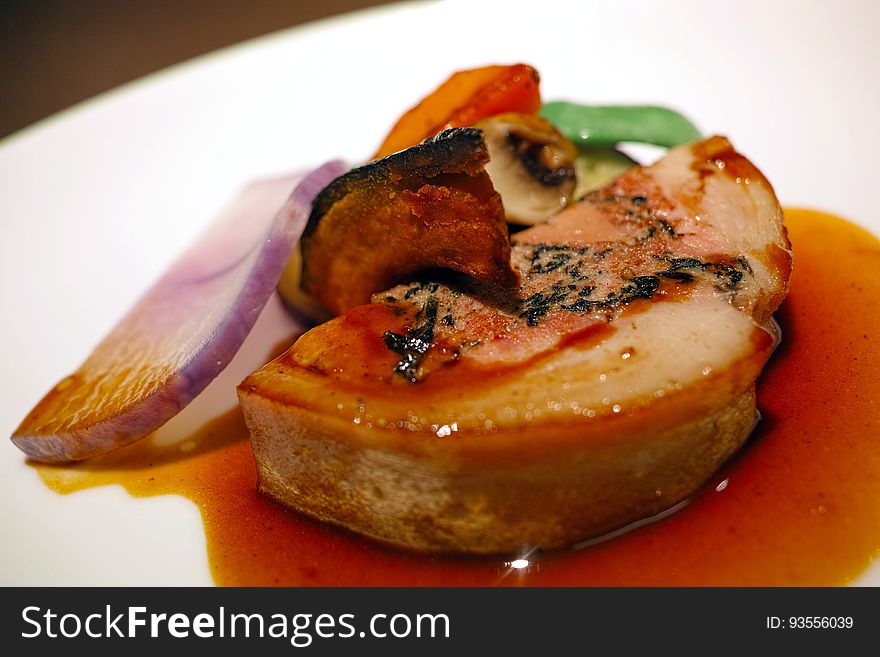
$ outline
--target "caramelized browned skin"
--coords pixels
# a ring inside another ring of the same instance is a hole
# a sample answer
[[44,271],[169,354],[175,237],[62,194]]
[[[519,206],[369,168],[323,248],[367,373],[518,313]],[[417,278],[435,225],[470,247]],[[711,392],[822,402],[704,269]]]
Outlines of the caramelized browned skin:
[[510,248],[503,206],[483,166],[489,157],[479,132],[471,129],[448,130],[428,142],[367,165],[340,177],[319,195],[301,244],[303,257],[303,288],[329,310],[337,314],[369,301],[371,294],[385,289],[419,271],[434,268],[448,268],[501,287],[516,287],[518,278],[510,266]]
[[[478,552],[513,551],[524,545],[558,546],[601,533],[672,506],[693,491],[745,440],[755,420],[754,383],[776,340],[768,318],[788,289],[790,257],[779,206],[767,181],[721,137],[673,151],[652,168],[638,168],[544,224],[516,235],[511,262],[523,281],[516,295],[460,280],[400,285],[304,335],[286,354],[245,380],[239,390],[258,465],[261,490],[297,509],[391,543],[426,550]],[[718,162],[738,162],[736,172]]]

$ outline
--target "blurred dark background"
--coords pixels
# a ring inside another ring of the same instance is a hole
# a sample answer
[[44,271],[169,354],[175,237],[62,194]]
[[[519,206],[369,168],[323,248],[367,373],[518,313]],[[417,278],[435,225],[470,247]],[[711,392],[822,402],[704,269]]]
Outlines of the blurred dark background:
[[371,6],[389,4],[388,0],[0,0],[0,138],[91,96],[175,63],[257,36],[317,19]]

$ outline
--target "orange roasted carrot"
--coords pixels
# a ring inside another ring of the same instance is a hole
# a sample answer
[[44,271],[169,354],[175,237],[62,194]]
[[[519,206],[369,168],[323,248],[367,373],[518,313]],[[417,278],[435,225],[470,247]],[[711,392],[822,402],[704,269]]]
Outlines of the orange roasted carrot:
[[385,139],[374,157],[379,158],[414,145],[448,127],[470,126],[479,119],[505,112],[535,113],[541,106],[538,72],[527,64],[493,65],[455,73],[417,105],[402,115]]

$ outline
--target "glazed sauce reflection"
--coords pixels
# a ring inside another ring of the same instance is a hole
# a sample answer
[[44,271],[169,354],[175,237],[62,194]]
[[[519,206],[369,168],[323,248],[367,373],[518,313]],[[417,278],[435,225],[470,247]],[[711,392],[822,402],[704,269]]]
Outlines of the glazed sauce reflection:
[[75,468],[38,467],[48,486],[63,493],[106,484],[121,484],[135,497],[175,493],[191,498],[202,510],[213,577],[221,585],[837,585],[856,578],[880,552],[880,339],[880,241],[841,219],[810,211],[790,210],[785,213],[795,253],[791,293],[778,315],[784,339],[758,384],[758,404],[763,417],[749,443],[683,509],[665,519],[588,548],[541,555],[523,555],[525,560],[506,563],[501,559],[427,558],[388,549],[293,514],[256,492],[255,467],[240,411],[233,409],[175,445],[158,447],[147,440]]

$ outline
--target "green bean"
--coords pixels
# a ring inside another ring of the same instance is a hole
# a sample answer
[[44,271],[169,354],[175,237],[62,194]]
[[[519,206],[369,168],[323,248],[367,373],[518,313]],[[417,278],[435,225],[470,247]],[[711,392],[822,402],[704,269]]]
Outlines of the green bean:
[[701,134],[689,120],[679,113],[667,108],[652,106],[587,106],[564,101],[556,101],[543,104],[539,114],[552,123],[578,146],[608,146],[623,142],[638,142],[670,147],[701,139]]

